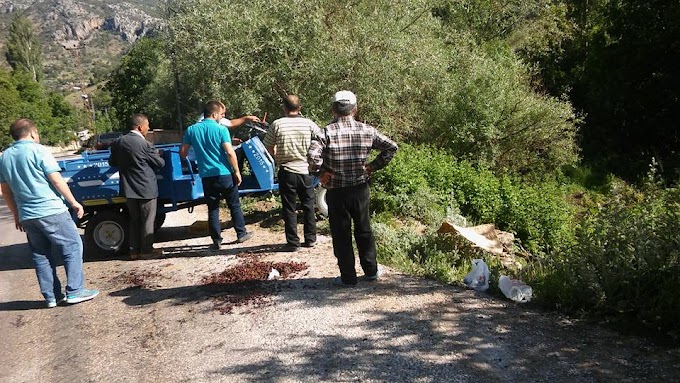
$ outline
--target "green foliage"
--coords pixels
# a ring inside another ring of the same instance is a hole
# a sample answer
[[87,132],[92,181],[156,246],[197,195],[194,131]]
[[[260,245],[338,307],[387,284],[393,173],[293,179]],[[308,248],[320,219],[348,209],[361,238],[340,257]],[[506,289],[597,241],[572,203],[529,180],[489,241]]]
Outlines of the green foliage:
[[105,88],[111,95],[111,103],[119,126],[125,127],[130,116],[135,113],[143,113],[148,114],[151,128],[175,128],[174,117],[175,113],[173,84],[169,69],[169,62],[164,52],[164,46],[160,40],[152,38],[143,38],[138,41],[130,52],[124,56],[120,64],[113,72]]
[[439,149],[425,146],[416,147],[403,144],[390,164],[374,175],[372,202],[372,207],[377,213],[389,212],[403,218],[415,219],[427,225],[439,225],[443,219],[458,211],[475,223],[494,223],[498,228],[515,233],[530,252],[543,253],[569,247],[573,244],[573,211],[567,202],[560,186],[554,180],[533,184],[506,176],[498,177],[488,169],[477,167],[465,161],[456,161],[453,156]]
[[591,0],[567,2],[567,17],[574,27],[559,49],[528,56],[533,62],[537,62],[545,85],[554,95],[568,94],[576,108],[584,112],[585,120],[581,143],[585,160],[590,164],[604,164],[607,171],[631,181],[640,181],[644,176],[647,164],[653,157],[662,165],[666,179],[675,180],[680,174],[680,155],[677,150],[680,138],[677,133],[677,122],[679,118],[680,102],[676,95],[680,77],[680,52],[677,48],[680,25],[676,22],[680,14],[680,3],[676,1],[653,0],[649,1],[629,0],[614,1]]
[[39,128],[42,144],[58,144],[74,139],[74,130],[77,126],[77,111],[67,103],[61,95],[48,92],[38,83],[34,81],[30,74],[24,71],[18,71],[10,72],[0,69],[0,121],[2,132],[0,136],[0,148],[4,148],[10,145],[13,141],[9,133],[9,127],[11,123],[20,118],[28,118],[34,121]]
[[6,57],[7,61],[14,70],[22,70],[29,73],[34,81],[40,82],[43,76],[42,60],[42,56],[40,43],[33,31],[33,26],[30,20],[21,12],[15,16],[9,29],[9,35],[6,48]]
[[19,114],[18,108],[19,104],[19,93],[15,86],[10,72],[7,71],[0,68],[0,125],[1,129],[0,138],[0,151],[10,145],[13,141],[9,133],[9,126],[16,119]]
[[[498,169],[525,171],[537,168],[551,169],[576,160],[574,115],[568,103],[534,93],[529,85],[531,72],[510,50],[500,45],[491,49],[480,47],[465,33],[447,33],[440,20],[432,15],[433,3],[422,1],[359,1],[348,5],[334,2],[237,1],[215,4],[205,0],[177,0],[168,3],[168,41],[175,58],[183,87],[194,91],[189,98],[197,103],[212,98],[222,99],[230,106],[234,114],[266,112],[271,116],[280,116],[279,100],[282,95],[296,93],[302,97],[306,115],[318,121],[328,120],[329,96],[343,87],[355,91],[359,98],[359,118],[374,124],[392,137],[422,143],[436,142],[459,157]],[[208,14],[200,10],[211,8]]]
[[679,331],[680,316],[680,298],[677,293],[680,284],[680,189],[663,189],[651,188],[642,192],[619,182],[614,188],[606,203],[590,206],[576,233],[576,244],[572,248],[536,263],[529,273],[541,299],[545,302],[567,310],[584,310],[621,319],[633,319],[647,324],[650,328]]

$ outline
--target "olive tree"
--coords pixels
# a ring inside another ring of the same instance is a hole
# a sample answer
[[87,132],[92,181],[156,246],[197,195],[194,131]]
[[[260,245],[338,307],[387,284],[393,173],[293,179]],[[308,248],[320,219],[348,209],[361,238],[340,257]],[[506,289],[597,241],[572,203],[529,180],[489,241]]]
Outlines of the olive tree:
[[176,0],[164,2],[167,19],[165,36],[184,89],[189,90],[182,96],[197,105],[210,98],[222,99],[231,109],[231,114],[252,113],[280,116],[280,97],[293,92],[301,97],[305,114],[322,124],[330,119],[330,96],[339,89],[350,89],[359,96],[359,119],[370,122],[397,139],[434,143],[461,157],[472,159],[490,166],[515,171],[523,171],[534,165],[552,168],[576,159],[574,115],[568,103],[536,93],[530,86],[531,70],[501,44],[493,49],[480,46],[466,32],[452,34],[433,11],[437,2],[418,0],[359,0],[349,3],[323,1],[242,0],[215,3],[207,0]]

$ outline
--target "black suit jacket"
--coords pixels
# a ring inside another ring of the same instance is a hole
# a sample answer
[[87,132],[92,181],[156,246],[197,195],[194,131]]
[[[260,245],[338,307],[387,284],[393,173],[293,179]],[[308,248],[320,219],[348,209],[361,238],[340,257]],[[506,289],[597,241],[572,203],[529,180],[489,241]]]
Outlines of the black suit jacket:
[[121,196],[133,199],[150,199],[158,197],[158,188],[154,168],[162,168],[166,163],[156,151],[152,144],[145,139],[140,135],[130,132],[114,141],[110,146],[111,154],[108,162],[110,166],[118,167],[120,178],[119,192]]

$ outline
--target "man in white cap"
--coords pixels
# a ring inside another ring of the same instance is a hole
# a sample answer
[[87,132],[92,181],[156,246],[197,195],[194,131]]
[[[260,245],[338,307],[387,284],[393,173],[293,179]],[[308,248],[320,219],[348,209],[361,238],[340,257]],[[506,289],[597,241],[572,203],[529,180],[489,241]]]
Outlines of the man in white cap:
[[[334,280],[335,285],[352,286],[358,284],[352,242],[352,223],[354,223],[354,235],[365,280],[374,281],[380,277],[380,271],[377,264],[375,243],[370,224],[369,203],[370,197],[368,183],[371,174],[387,165],[398,149],[397,144],[371,126],[355,120],[357,109],[357,99],[352,91],[343,90],[335,93],[332,103],[334,119],[312,142],[308,154],[311,171],[318,171],[322,185],[328,189],[326,198],[334,251],[341,275]],[[372,149],[380,151],[374,160],[367,164],[367,160]]]

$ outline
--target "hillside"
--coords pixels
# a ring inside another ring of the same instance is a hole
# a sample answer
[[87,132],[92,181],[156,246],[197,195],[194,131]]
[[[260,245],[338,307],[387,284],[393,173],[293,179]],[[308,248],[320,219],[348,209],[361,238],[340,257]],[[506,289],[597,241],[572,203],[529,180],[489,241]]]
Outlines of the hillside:
[[137,0],[115,3],[93,0],[74,1],[70,0],[17,1],[13,0],[0,0],[0,46],[4,48],[9,25],[16,12],[24,12],[34,25],[42,43],[45,72],[45,85],[51,89],[68,91],[73,87],[104,77],[138,38],[153,34],[159,24],[160,19],[155,0]]

